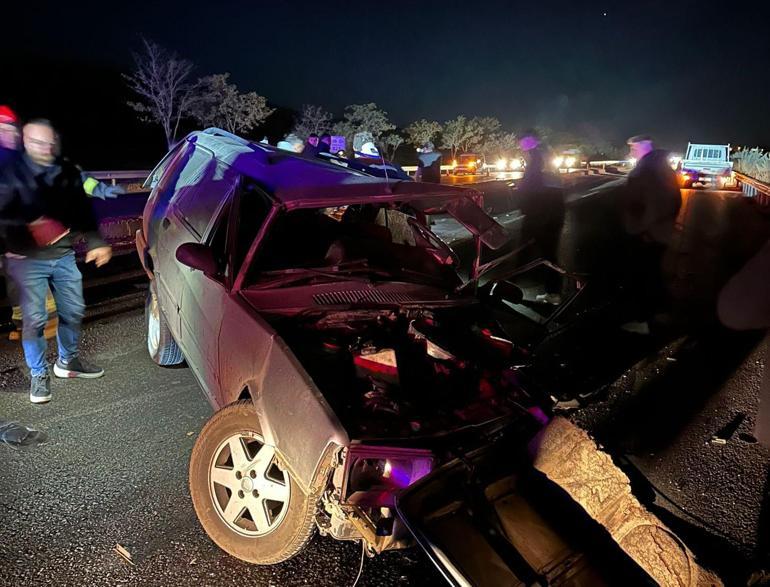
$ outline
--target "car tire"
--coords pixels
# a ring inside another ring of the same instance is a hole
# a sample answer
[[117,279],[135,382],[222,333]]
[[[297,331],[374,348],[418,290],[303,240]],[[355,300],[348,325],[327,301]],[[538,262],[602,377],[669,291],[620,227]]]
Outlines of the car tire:
[[173,338],[160,305],[154,280],[150,284],[145,307],[145,318],[147,337],[147,346],[150,356],[155,363],[161,366],[169,366],[181,364],[184,360],[181,350]]
[[[278,464],[273,448],[264,443],[256,411],[251,401],[239,401],[221,409],[205,424],[193,448],[189,470],[189,484],[193,505],[201,526],[214,543],[227,553],[246,562],[263,565],[280,563],[298,554],[310,540],[314,532],[319,495],[306,496],[289,473]],[[258,494],[262,489],[271,491],[278,501],[271,501]],[[239,465],[232,455],[232,450],[243,451]],[[264,470],[252,477],[250,467]],[[254,500],[250,500],[248,490],[253,487]],[[255,521],[263,514],[262,525]],[[248,475],[253,481],[244,486]],[[265,467],[264,462],[269,459],[272,464]],[[261,453],[269,456],[260,459]],[[233,443],[240,448],[232,449]]]

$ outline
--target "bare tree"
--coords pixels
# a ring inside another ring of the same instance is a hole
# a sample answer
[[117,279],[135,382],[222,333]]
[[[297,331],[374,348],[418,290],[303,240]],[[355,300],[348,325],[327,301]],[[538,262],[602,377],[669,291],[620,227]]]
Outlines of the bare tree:
[[440,123],[433,121],[429,121],[425,119],[421,119],[412,123],[404,129],[407,135],[409,142],[416,147],[420,147],[426,143],[433,140],[436,135],[441,131],[441,127]]
[[404,142],[404,138],[400,134],[393,132],[386,134],[381,138],[381,142],[384,147],[388,159],[392,161],[395,157],[396,152],[399,146],[401,146]]
[[191,114],[204,126],[216,126],[233,133],[250,130],[265,120],[274,110],[268,107],[266,98],[254,92],[241,93],[235,84],[229,83],[229,73],[209,75],[199,80],[198,85],[200,89],[198,98],[191,104]]
[[333,115],[319,106],[305,104],[302,108],[302,112],[292,132],[304,140],[311,134],[321,135],[330,131],[332,127],[331,123]]
[[195,85],[188,81],[194,65],[189,61],[181,58],[159,45],[146,39],[142,39],[144,47],[143,53],[134,53],[135,69],[131,75],[124,75],[128,85],[140,98],[138,102],[128,102],[129,106],[139,114],[140,121],[161,124],[169,149],[174,143],[180,120],[188,111],[195,97]]

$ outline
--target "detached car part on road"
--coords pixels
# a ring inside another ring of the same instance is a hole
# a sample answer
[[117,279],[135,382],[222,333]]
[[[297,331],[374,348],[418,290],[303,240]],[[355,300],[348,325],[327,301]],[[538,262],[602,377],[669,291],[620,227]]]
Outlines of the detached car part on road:
[[[530,396],[522,386],[517,367],[527,361],[527,349],[513,342],[497,318],[521,300],[521,290],[503,279],[478,286],[482,248],[501,249],[509,236],[480,206],[482,197],[474,190],[384,179],[251,143],[216,128],[191,134],[162,160],[145,184],[152,190],[136,245],[151,282],[146,311],[148,352],[156,363],[169,366],[186,361],[216,412],[199,434],[190,462],[190,488],[195,510],[205,531],[222,549],[243,560],[266,565],[286,560],[301,550],[316,529],[339,540],[363,540],[370,553],[409,546],[416,536],[452,583],[492,584],[449,560],[470,556],[476,566],[505,564],[519,581],[564,584],[581,577],[595,585],[619,576],[649,579],[642,569],[611,543],[588,546],[550,515],[548,536],[522,553],[505,533],[536,531],[535,517],[545,515],[539,496],[552,491],[568,510],[573,502],[533,468],[526,449],[547,420],[542,410],[551,399]],[[472,234],[476,253],[468,284],[457,275],[457,255],[429,229],[429,215],[449,214]],[[463,512],[484,538],[466,550],[425,538],[460,500],[468,503]],[[495,505],[504,494],[520,505],[505,509]]]

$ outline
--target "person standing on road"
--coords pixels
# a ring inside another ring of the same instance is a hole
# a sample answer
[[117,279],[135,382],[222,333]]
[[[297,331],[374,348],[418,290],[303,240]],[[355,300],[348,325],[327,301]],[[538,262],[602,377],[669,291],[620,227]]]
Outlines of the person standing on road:
[[418,155],[418,161],[417,170],[415,176],[415,181],[433,183],[440,183],[442,157],[440,152],[435,151],[433,142],[428,141],[421,147],[417,149]]
[[8,230],[5,235],[7,272],[19,291],[23,320],[22,346],[31,377],[30,400],[34,403],[45,403],[51,400],[50,379],[46,357],[46,343],[43,332],[47,317],[45,298],[49,285],[52,290],[58,311],[59,322],[57,334],[58,358],[54,366],[54,375],[61,378],[94,378],[103,376],[103,369],[88,364],[79,357],[80,326],[85,307],[82,289],[82,277],[76,265],[73,247],[73,233],[83,233],[88,243],[86,262],[94,262],[98,268],[110,261],[112,250],[100,238],[95,217],[78,168],[68,161],[57,156],[58,144],[56,133],[50,122],[38,118],[25,125],[23,131],[24,154],[22,160],[23,183],[18,189],[15,203],[0,211],[1,215],[13,214],[25,224],[22,230]]
[[645,242],[654,243],[665,246],[669,244],[673,235],[676,219],[682,204],[680,189],[676,179],[676,175],[669,162],[669,152],[655,148],[652,139],[646,135],[638,135],[627,139],[631,157],[636,160],[636,164],[629,174],[622,204],[623,223],[628,234],[641,237]]
[[656,311],[662,310],[666,298],[662,264],[664,255],[673,238],[676,222],[682,203],[680,190],[675,173],[669,162],[669,152],[655,148],[650,136],[638,135],[628,139],[630,155],[637,163],[629,174],[625,188],[621,192],[620,209],[621,221],[629,240],[625,266],[629,268],[628,283],[638,302],[640,322],[628,322],[623,329],[644,334],[649,332],[649,320]]
[[[524,258],[531,260],[540,258],[558,265],[558,253],[565,216],[565,202],[564,193],[559,180],[545,170],[545,157],[540,139],[536,131],[525,131],[520,138],[519,145],[525,155],[526,167],[523,177],[517,185],[517,192],[520,210],[523,215],[521,243],[531,243],[531,246],[523,251]],[[556,305],[561,304],[561,273],[549,268],[544,284],[545,293],[536,296],[536,301]]]

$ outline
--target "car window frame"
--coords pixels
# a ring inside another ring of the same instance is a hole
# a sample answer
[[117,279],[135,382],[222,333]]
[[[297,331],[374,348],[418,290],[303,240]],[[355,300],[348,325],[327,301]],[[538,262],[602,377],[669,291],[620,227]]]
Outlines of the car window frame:
[[[221,201],[213,215],[206,230],[206,234],[200,242],[208,247],[212,247],[213,241],[216,231],[222,221],[225,223],[225,231],[226,229],[224,254],[226,261],[226,269],[234,267],[234,237],[233,222],[238,220],[235,212],[240,191],[242,176],[238,174],[234,185],[234,189],[229,191],[227,196]],[[211,279],[224,286],[227,292],[231,290],[234,279],[233,271],[226,271],[226,274],[222,280],[217,276],[209,276]]]
[[[152,170],[142,184],[142,189],[155,189],[160,183],[162,178],[170,171],[175,168],[180,157],[189,145],[188,141],[182,141],[168,152]],[[157,182],[154,184],[152,183],[157,174]]]
[[276,201],[266,192],[255,186],[268,200],[273,203],[265,219],[249,249],[240,267],[232,288],[232,292],[240,292],[242,289],[250,268],[253,264],[261,244],[262,243],[280,214],[285,211],[283,205]]

